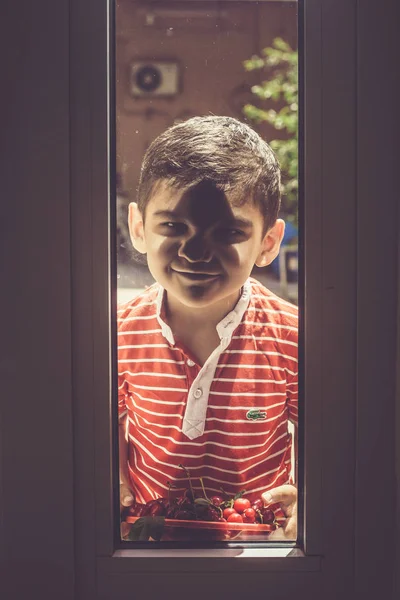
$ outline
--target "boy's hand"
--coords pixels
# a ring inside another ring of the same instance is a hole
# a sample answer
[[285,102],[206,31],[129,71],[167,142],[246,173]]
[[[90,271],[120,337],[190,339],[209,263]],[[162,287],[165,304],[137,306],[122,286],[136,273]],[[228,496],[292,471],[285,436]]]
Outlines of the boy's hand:
[[120,503],[121,513],[124,508],[131,506],[134,503],[135,499],[134,494],[131,489],[128,485],[124,483],[120,483]]
[[[121,516],[124,509],[130,506],[134,503],[135,499],[134,495],[132,491],[129,486],[124,483],[120,483],[120,508]],[[121,539],[124,539],[128,534],[130,530],[130,525],[124,521],[121,520],[121,528],[120,526]]]
[[262,494],[262,498],[266,505],[279,504],[286,517],[286,520],[281,527],[272,532],[269,536],[269,540],[277,541],[280,540],[288,540],[295,541],[297,538],[297,487],[287,484],[272,489]]

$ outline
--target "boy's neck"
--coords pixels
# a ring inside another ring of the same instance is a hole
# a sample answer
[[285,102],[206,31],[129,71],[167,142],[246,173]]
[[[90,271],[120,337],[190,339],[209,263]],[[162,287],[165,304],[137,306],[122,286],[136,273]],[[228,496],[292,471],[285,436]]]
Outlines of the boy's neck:
[[182,328],[189,324],[197,328],[201,327],[208,331],[215,330],[218,324],[228,313],[234,309],[240,297],[241,289],[230,296],[214,304],[199,308],[190,307],[183,304],[175,297],[165,292],[165,312],[169,325],[174,333],[178,325]]

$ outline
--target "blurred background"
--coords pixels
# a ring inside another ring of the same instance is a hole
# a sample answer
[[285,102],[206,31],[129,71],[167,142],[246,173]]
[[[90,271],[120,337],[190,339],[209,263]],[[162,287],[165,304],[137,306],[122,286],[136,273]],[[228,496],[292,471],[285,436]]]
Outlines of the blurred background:
[[280,255],[269,268],[254,268],[252,275],[272,291],[285,299],[297,303],[298,293],[297,213],[298,207],[298,149],[297,22],[297,2],[270,0],[259,1],[221,1],[183,0],[179,1],[117,0],[116,5],[116,76],[117,262],[118,303],[128,301],[154,281],[144,261],[132,249],[127,226],[127,209],[129,202],[135,201],[142,158],[149,144],[169,126],[193,116],[211,114],[232,116],[249,124],[272,146],[280,162],[283,174],[283,192],[281,216],[286,222],[286,232]]

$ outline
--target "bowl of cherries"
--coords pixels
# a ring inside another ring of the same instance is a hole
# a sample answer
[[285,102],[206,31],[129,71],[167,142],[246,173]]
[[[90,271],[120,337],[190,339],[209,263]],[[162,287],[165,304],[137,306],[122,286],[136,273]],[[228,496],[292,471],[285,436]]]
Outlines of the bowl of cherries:
[[151,500],[144,505],[135,501],[130,507],[125,508],[121,516],[123,520],[131,525],[129,533],[124,539],[131,541],[151,540],[174,541],[194,541],[198,540],[209,541],[227,541],[240,537],[244,539],[248,537],[252,539],[267,540],[270,533],[280,526],[285,518],[281,508],[277,505],[265,507],[261,497],[251,501],[246,495],[245,489],[233,496],[229,496],[222,489],[221,494],[208,496],[204,487],[202,478],[199,478],[202,491],[201,496],[196,495],[188,470],[181,465],[188,477],[189,486],[181,497],[171,499],[171,484],[168,484],[169,492],[167,498],[159,498]]

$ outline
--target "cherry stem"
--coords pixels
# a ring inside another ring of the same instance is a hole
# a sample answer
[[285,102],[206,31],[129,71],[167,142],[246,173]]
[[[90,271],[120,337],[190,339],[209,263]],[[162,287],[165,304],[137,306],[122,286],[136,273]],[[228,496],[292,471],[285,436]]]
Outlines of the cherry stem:
[[187,468],[181,464],[177,465],[184,470],[188,478],[190,489],[192,494],[193,500],[194,502],[195,496],[194,491],[192,486],[190,474]]
[[200,482],[203,492],[204,496],[206,500],[210,501],[208,497],[207,496],[204,486],[202,477],[199,478]]
[[168,489],[168,496],[167,494],[168,500],[168,504],[170,504],[170,497],[171,485],[170,481],[167,481]]

